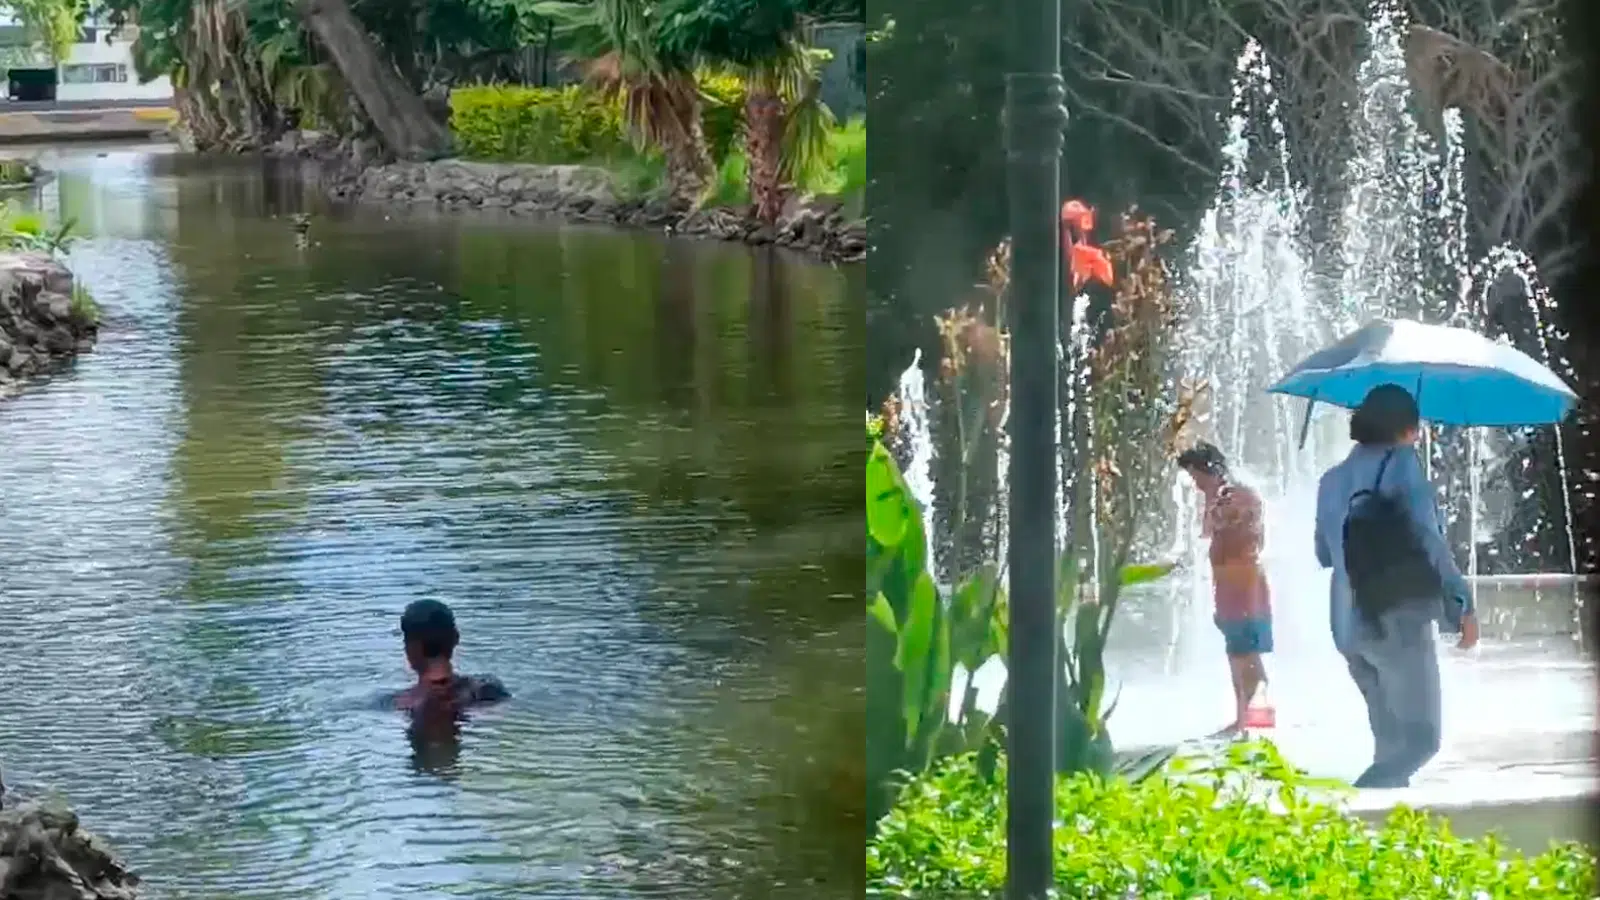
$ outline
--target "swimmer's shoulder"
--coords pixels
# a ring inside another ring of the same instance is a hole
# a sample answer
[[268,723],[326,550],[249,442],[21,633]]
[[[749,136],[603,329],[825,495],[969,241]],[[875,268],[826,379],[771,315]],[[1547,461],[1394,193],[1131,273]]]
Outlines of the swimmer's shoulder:
[[381,711],[408,710],[413,704],[412,692],[408,689],[382,691],[369,699],[370,708]]
[[501,702],[510,698],[511,694],[499,679],[491,675],[478,675],[470,677],[470,696],[473,703],[482,704],[489,704]]

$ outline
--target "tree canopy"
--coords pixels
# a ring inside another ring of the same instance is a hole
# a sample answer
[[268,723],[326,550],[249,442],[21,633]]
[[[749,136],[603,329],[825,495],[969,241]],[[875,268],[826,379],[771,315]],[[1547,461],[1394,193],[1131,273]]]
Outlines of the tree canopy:
[[81,22],[87,11],[88,4],[83,0],[7,0],[1,6],[8,10],[23,28],[29,38],[55,61],[65,58],[71,45],[76,42]]

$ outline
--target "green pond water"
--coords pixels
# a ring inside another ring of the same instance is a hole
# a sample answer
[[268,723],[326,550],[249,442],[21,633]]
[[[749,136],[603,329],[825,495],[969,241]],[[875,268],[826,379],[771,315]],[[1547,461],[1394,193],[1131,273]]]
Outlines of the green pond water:
[[[0,404],[0,683],[0,763],[13,790],[64,797],[140,871],[153,898],[830,898],[860,893],[862,856],[859,418],[865,300],[862,273],[731,246],[464,216],[323,210],[310,189],[245,162],[201,162],[152,148],[44,151],[58,177],[26,201],[78,223],[71,263],[107,314],[100,346],[67,373]],[[408,682],[397,630],[401,607],[426,596],[453,604],[464,635],[457,667],[500,676],[515,698],[466,722],[456,742],[414,746],[398,716],[371,708],[374,695]],[[306,244],[297,243],[289,216],[312,214]]]

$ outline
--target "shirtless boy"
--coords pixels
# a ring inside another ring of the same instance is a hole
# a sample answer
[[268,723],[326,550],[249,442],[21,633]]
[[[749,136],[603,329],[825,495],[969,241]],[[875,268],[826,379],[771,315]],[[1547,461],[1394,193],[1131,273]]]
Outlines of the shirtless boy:
[[1204,497],[1202,537],[1210,539],[1209,553],[1214,583],[1215,623],[1223,635],[1235,700],[1235,720],[1224,732],[1272,726],[1271,707],[1252,708],[1252,701],[1268,682],[1262,656],[1273,651],[1273,640],[1269,586],[1259,557],[1264,543],[1263,504],[1257,492],[1233,480],[1224,455],[1212,444],[1201,442],[1180,454],[1176,463],[1189,475]]
[[407,606],[401,617],[401,629],[407,661],[417,676],[417,682],[411,687],[392,696],[390,702],[394,708],[410,712],[415,716],[425,713],[457,714],[471,707],[497,702],[508,698],[509,694],[497,679],[488,676],[476,677],[460,675],[453,670],[452,657],[460,638],[452,611],[444,603],[434,600],[419,600]]

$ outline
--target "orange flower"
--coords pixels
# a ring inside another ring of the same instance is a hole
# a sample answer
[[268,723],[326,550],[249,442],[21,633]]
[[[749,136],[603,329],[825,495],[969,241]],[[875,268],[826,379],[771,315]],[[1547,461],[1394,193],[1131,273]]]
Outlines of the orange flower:
[[1113,282],[1113,270],[1111,260],[1102,249],[1081,243],[1069,245],[1068,259],[1073,291],[1079,291],[1089,280],[1097,281],[1110,288]]
[[1062,207],[1060,217],[1062,223],[1067,229],[1076,231],[1078,236],[1085,238],[1094,228],[1094,209],[1076,199],[1066,200]]
[[1109,287],[1114,279],[1112,265],[1105,252],[1089,243],[1089,236],[1094,227],[1095,216],[1093,208],[1076,199],[1070,199],[1063,204],[1060,217],[1063,228],[1062,240],[1065,263],[1070,274],[1072,289],[1075,293],[1091,280],[1099,282]]

